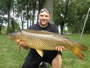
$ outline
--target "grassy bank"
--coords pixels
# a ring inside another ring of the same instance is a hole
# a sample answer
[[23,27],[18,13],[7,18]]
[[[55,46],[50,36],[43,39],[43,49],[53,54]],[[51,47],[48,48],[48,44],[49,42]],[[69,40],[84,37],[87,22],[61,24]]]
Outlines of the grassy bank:
[[18,49],[16,43],[12,42],[13,41],[8,40],[8,36],[6,35],[0,35],[0,68],[21,68],[22,63],[23,64],[26,54],[27,56],[28,51],[27,51],[23,49],[22,50],[20,54],[18,51]]
[[[29,51],[27,51],[23,49],[22,48],[21,53],[18,53],[18,49],[16,43],[12,42],[13,41],[8,40],[8,36],[6,35],[0,35],[0,68],[21,68],[22,65],[28,52]],[[84,60],[83,61],[78,59],[79,58],[74,57],[72,53],[70,52],[72,51],[63,51],[63,56],[62,54],[63,62],[63,68],[89,68],[90,64],[90,57],[89,59],[90,55],[89,53],[90,51],[90,44],[89,39],[90,41],[90,35],[89,34],[85,35],[87,34],[83,35],[81,42],[82,43],[86,45],[86,47],[87,45],[89,49],[87,50],[89,51],[84,52],[85,56]],[[76,34],[72,34],[74,35],[65,35],[68,37],[73,40],[79,41],[80,35]]]

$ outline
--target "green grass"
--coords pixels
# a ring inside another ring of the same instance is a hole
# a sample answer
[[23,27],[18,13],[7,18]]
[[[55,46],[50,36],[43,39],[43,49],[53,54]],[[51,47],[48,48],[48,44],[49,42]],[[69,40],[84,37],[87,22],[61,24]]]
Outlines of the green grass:
[[[80,42],[85,45],[88,46],[88,51],[84,52],[85,56],[84,60],[83,61],[75,57],[71,52],[72,51],[64,51],[63,54],[63,68],[89,68],[90,64],[90,53],[89,55],[90,49],[90,44],[89,39],[90,41],[90,35],[89,34],[85,34],[84,36],[83,34],[82,40]],[[67,36],[71,39],[77,41],[78,42],[80,38],[80,35],[79,34],[75,34],[73,35],[65,35]]]
[[22,50],[20,54],[18,51],[18,49],[16,43],[12,42],[13,41],[8,40],[8,36],[6,35],[0,35],[0,68],[21,68],[21,66],[23,63],[26,56],[28,52],[29,51],[27,51],[23,49]]
[[[8,40],[8,36],[6,35],[0,35],[0,68],[21,68],[22,65],[28,52],[29,51],[22,49],[20,54],[19,52],[18,54],[18,49],[16,43],[12,42],[13,41]],[[82,43],[86,45],[87,47],[88,45],[88,51],[84,52],[85,56],[84,60],[83,61],[77,58],[73,55],[71,51],[63,51],[62,60],[63,58],[63,63],[62,68],[90,68],[89,65],[90,67],[90,53],[89,55],[90,49],[90,41],[89,43],[90,39],[90,35],[88,34],[84,34],[86,35],[83,35],[81,42]],[[78,41],[79,41],[80,35],[78,34],[75,34],[71,35],[64,35],[66,36],[73,40]],[[51,68],[51,66],[49,67]]]

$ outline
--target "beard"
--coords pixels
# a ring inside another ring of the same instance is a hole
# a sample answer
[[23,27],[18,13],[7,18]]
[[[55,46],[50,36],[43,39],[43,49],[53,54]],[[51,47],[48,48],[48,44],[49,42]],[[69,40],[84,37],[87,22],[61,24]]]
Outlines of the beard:
[[40,21],[40,25],[43,26],[49,25],[48,24],[48,22],[46,21]]

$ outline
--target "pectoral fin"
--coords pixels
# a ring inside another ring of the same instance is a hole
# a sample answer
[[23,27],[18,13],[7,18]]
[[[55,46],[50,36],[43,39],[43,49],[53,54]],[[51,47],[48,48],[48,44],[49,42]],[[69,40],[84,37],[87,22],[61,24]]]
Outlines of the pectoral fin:
[[19,54],[21,50],[21,46],[19,44],[18,46]]
[[36,49],[37,53],[42,57],[43,57],[43,51],[38,49]]

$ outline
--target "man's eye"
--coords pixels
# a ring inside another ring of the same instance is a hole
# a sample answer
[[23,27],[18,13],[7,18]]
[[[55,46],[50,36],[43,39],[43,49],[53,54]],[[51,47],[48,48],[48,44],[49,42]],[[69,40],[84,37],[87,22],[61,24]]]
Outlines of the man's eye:
[[41,15],[42,17],[44,16],[42,15]]
[[44,16],[47,17],[49,16]]

